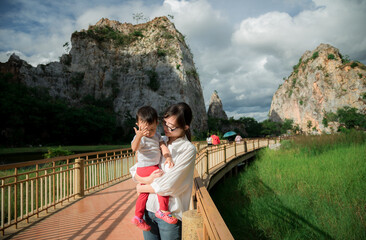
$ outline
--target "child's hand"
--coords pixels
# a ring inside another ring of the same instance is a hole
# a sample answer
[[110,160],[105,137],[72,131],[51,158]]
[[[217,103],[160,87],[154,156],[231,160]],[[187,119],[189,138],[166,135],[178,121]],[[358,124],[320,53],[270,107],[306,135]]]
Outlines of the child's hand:
[[149,131],[147,130],[147,126],[143,125],[140,125],[138,131],[134,126],[134,130],[137,137],[142,138],[142,136],[147,136],[149,135]]
[[174,164],[171,158],[167,158],[164,163],[165,164],[163,165],[168,164],[168,168],[172,168],[174,165]]

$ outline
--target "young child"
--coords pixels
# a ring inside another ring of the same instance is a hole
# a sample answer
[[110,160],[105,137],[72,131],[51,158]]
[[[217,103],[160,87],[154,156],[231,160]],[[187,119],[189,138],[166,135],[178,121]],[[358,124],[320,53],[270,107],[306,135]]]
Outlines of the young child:
[[[139,109],[136,115],[136,118],[138,129],[134,128],[136,134],[132,141],[131,146],[133,151],[137,152],[137,174],[142,177],[146,177],[159,168],[158,164],[160,163],[161,155],[163,155],[166,160],[163,164],[168,164],[169,168],[174,166],[170,153],[161,136],[156,131],[158,123],[158,116],[156,110],[149,106],[144,106]],[[131,222],[144,231],[150,231],[151,227],[143,220],[143,217],[149,193],[141,193],[136,201],[135,216]],[[168,209],[169,200],[169,196],[162,196],[158,195],[159,209],[155,214],[155,216],[171,224],[176,224],[178,220],[173,216],[171,214]]]

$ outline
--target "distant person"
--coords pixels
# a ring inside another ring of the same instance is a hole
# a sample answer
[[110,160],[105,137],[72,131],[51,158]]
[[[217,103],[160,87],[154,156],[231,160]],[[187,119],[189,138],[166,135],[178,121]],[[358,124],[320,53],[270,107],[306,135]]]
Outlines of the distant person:
[[211,138],[210,134],[208,134],[206,139],[208,146],[211,146],[212,144],[212,136]]
[[[171,169],[174,165],[169,150],[160,134],[156,132],[158,121],[158,115],[155,109],[149,106],[144,106],[139,109],[136,115],[138,130],[134,127],[135,132],[136,134],[132,140],[131,147],[133,151],[137,152],[137,174],[142,177],[149,177],[155,170],[159,170],[161,155],[163,155],[166,159],[164,163]],[[146,208],[146,203],[150,193],[141,193],[137,199],[135,209],[135,215],[131,222],[144,231],[150,231],[152,227],[147,224],[143,218]],[[159,208],[156,212],[155,215],[159,218],[170,224],[177,224],[178,219],[171,215],[168,208],[169,200],[169,196],[162,196],[158,195]]]
[[220,144],[220,140],[218,136],[214,134],[212,135],[211,136],[212,140],[212,144],[215,145],[216,145]]
[[239,142],[243,139],[242,138],[239,134],[237,136],[236,134],[235,141],[235,142]]

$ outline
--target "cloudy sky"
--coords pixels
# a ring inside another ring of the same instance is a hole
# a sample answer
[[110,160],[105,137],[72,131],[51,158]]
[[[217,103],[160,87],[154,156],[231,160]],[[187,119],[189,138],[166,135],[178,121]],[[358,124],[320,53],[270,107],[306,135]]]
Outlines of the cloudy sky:
[[202,85],[207,109],[212,92],[217,89],[225,110],[229,117],[253,117],[259,121],[266,120],[273,94],[286,76],[290,75],[292,68],[306,50],[313,50],[321,43],[328,43],[339,49],[343,55],[348,55],[350,59],[357,60],[366,63],[366,0],[218,0],[103,0],[54,1],[50,0],[0,0],[0,62],[6,62],[13,51],[23,59],[34,65],[56,61],[65,51],[63,44],[70,41],[71,34],[94,24],[102,17],[123,22],[137,23],[133,18],[133,13],[142,13],[146,20],[165,15],[172,15],[176,28],[186,36],[186,40],[192,51]]

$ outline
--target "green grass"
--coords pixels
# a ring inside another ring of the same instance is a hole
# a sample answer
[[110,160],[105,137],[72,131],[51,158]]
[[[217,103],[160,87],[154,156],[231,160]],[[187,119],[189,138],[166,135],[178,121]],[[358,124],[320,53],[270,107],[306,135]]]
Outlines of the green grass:
[[[108,150],[112,150],[122,148],[130,148],[130,145],[93,145],[89,146],[62,146],[63,149],[66,149],[70,151],[77,152],[91,152]],[[45,147],[31,147],[11,148],[0,148],[0,154],[6,154],[25,153],[29,153],[42,152],[46,153],[47,152],[49,148],[57,148],[57,146],[49,146]]]
[[283,144],[284,148],[278,151],[266,149],[261,152],[255,161],[236,177],[228,179],[225,183],[217,186],[212,193],[213,199],[235,239],[366,239],[366,134],[352,132],[348,134],[327,135],[319,137],[304,137]]

